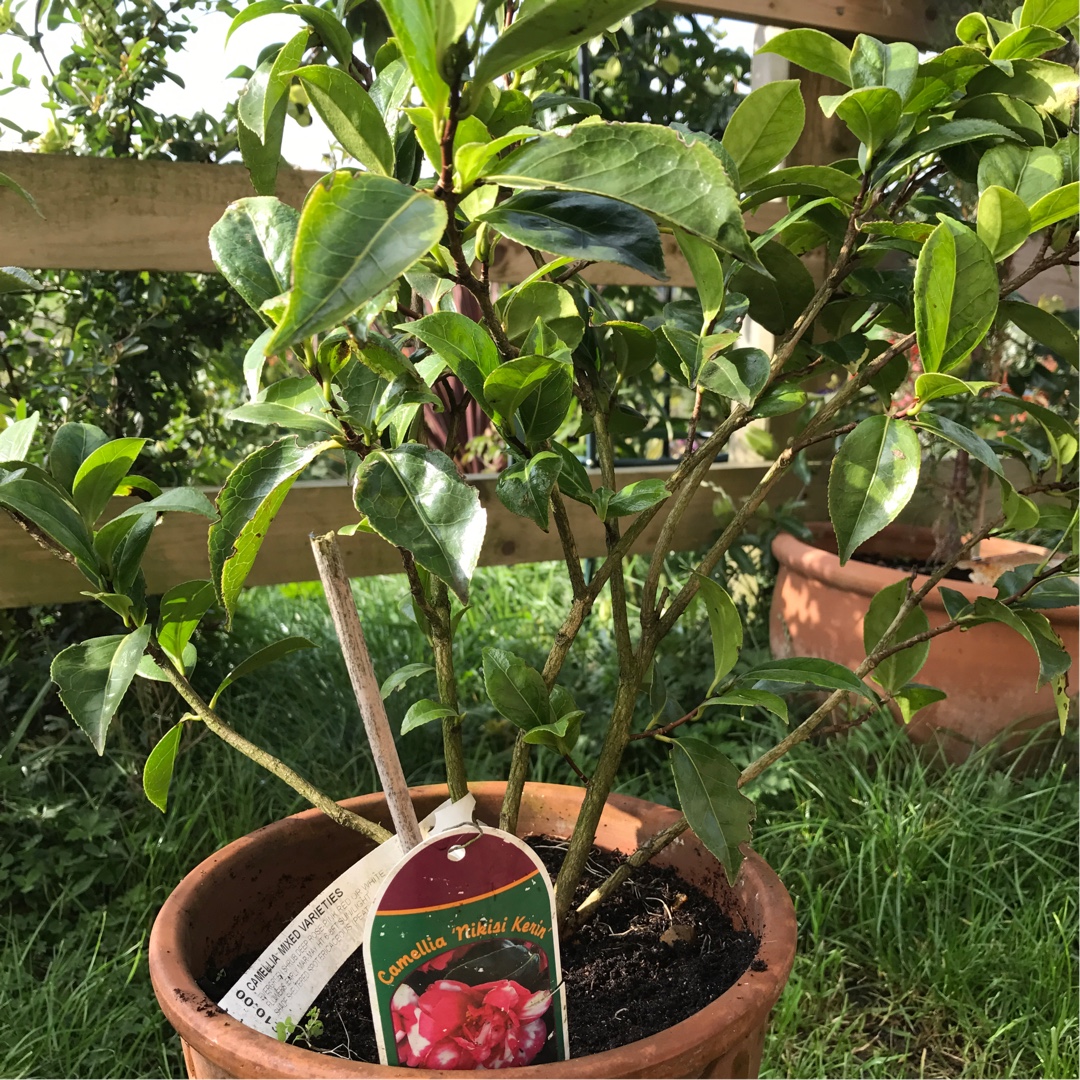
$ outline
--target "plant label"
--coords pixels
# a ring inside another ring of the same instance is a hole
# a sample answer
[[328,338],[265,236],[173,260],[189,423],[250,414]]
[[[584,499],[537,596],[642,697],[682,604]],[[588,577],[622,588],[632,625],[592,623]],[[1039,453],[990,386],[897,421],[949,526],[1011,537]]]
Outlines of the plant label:
[[365,941],[369,992],[382,1064],[425,1070],[496,1069],[559,1061],[568,1058],[568,1039],[552,884],[542,863],[529,847],[512,835],[474,822],[470,826],[432,835],[414,849],[390,872],[369,912]]
[[[217,1004],[233,1018],[274,1037],[279,1023],[291,1020],[298,1024],[327,982],[363,942],[363,931],[369,908],[387,874],[402,859],[402,849],[395,836],[360,859],[313,898],[279,934]],[[476,807],[471,794],[453,804],[448,799],[419,824],[423,835],[470,824]]]

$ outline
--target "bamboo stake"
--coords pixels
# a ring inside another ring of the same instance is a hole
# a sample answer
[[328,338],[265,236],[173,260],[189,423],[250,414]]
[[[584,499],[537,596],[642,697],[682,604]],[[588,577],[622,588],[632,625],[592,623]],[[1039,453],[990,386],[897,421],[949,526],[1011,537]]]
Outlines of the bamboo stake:
[[331,532],[321,536],[311,535],[310,542],[349,675],[399,842],[406,852],[421,842],[422,837],[383,703],[335,533]]

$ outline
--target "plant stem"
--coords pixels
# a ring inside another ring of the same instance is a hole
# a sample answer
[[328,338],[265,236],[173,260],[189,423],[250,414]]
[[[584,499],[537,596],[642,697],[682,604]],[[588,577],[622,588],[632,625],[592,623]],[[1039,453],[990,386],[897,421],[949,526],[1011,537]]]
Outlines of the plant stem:
[[435,619],[432,624],[432,641],[440,703],[456,714],[442,720],[443,745],[448,787],[451,799],[456,802],[468,793],[462,738],[462,720],[459,710],[456,676],[453,659],[453,638],[448,587],[441,581],[436,581],[434,607]]
[[293,769],[265,750],[251,742],[226,723],[216,712],[210,709],[184,676],[179,673],[166,653],[155,641],[151,640],[147,650],[180,695],[207,728],[229,745],[279,778],[305,799],[337,823],[360,833],[381,844],[393,835],[375,822],[347,810],[315,787]]

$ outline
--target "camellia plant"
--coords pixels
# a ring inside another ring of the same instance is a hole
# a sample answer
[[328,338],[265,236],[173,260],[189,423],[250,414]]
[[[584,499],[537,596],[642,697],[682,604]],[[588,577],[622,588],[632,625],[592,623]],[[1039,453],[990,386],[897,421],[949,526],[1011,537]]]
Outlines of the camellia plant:
[[[133,473],[143,439],[107,439],[92,423],[63,425],[42,464],[34,460],[32,416],[0,433],[0,504],[39,542],[79,568],[125,630],[65,648],[51,668],[63,702],[100,751],[119,703],[135,675],[171,682],[190,710],[150,754],[143,781],[162,810],[183,728],[200,723],[272,772],[341,824],[382,841],[383,828],[347,811],[227,723],[217,705],[230,682],[304,643],[289,638],[248,659],[212,692],[201,687],[192,635],[215,602],[231,617],[266,532],[295,480],[324,454],[344,460],[360,520],[347,528],[374,532],[399,549],[415,616],[430,643],[439,696],[412,704],[401,731],[441,724],[450,796],[467,793],[463,746],[471,731],[455,682],[455,630],[485,538],[485,510],[454,462],[464,438],[453,414],[444,450],[424,442],[423,407],[441,407],[438,386],[453,378],[492,421],[507,461],[496,495],[526,528],[557,532],[573,597],[541,670],[503,649],[485,649],[482,668],[492,706],[519,729],[499,824],[513,832],[532,754],[557,754],[587,788],[556,884],[559,918],[571,933],[622,879],[690,826],[734,877],[755,811],[740,789],[817,728],[847,695],[898,702],[907,717],[942,693],[915,682],[934,635],[992,620],[1011,626],[1038,654],[1040,683],[1052,683],[1065,723],[1069,657],[1040,609],[1074,601],[1077,560],[1076,428],[1073,418],[966,377],[974,354],[1010,323],[1076,362],[1076,336],[1059,318],[1019,298],[1020,286],[1077,255],[1076,71],[1046,58],[1077,33],[1075,2],[1027,0],[1006,23],[972,12],[957,24],[958,44],[923,62],[915,46],[858,37],[853,49],[816,30],[787,30],[767,48],[849,88],[818,103],[859,139],[859,156],[828,165],[777,169],[803,130],[804,106],[797,81],[771,82],[744,98],[719,141],[679,126],[607,122],[557,95],[568,54],[644,5],[641,0],[379,0],[393,35],[364,63],[343,20],[321,7],[264,0],[239,11],[233,27],[273,12],[297,16],[297,35],[263,58],[239,97],[240,144],[258,195],[230,205],[209,234],[219,270],[267,324],[244,361],[251,399],[232,416],[285,433],[236,465],[213,506],[194,490],[160,491]],[[899,515],[917,487],[924,444],[947,443],[995,478],[1002,506],[915,590],[913,578],[878,594],[866,623],[866,658],[853,670],[819,659],[776,660],[735,672],[744,635],[738,610],[716,572],[785,472],[804,468],[806,448],[836,442],[827,497],[842,561]],[[684,817],[642,847],[576,910],[571,901],[628,743],[650,738],[668,749]],[[796,414],[796,431],[689,573],[667,561],[692,498],[732,436],[756,419]],[[626,386],[666,371],[694,400],[686,454],[668,478],[620,485],[617,457],[638,418],[619,399]],[[997,599],[948,600],[948,622],[932,629],[919,603],[984,538],[1039,528],[1055,530],[1064,562],[1024,566],[999,580]],[[576,637],[606,592],[620,676],[595,761],[574,759],[583,714],[559,676]],[[644,324],[622,320],[579,275],[593,262],[616,262],[664,279],[661,233],[675,236],[697,286]],[[353,163],[314,185],[299,212],[273,197],[288,104],[305,96]],[[692,729],[706,711],[763,708],[788,722],[787,692],[810,685],[828,692],[823,704],[758,759],[736,765]],[[140,563],[157,520],[174,511],[208,516],[211,575],[148,601]],[[708,612],[715,667],[706,696],[687,713],[670,711],[657,661],[659,645],[695,602]],[[901,386],[914,345],[922,362],[913,400],[890,399],[883,412],[840,425],[836,418],[867,387]],[[581,502],[603,525],[607,552],[586,578],[566,503]],[[501,293],[488,283],[493,259],[506,239],[535,254],[536,273]],[[629,554],[655,519],[660,533],[638,583],[627,579]],[[924,182],[947,172],[971,213],[925,195]],[[781,216],[764,233],[747,232],[744,213],[779,201]],[[601,480],[596,487],[573,447],[587,433],[594,435]],[[739,342],[746,318],[776,335],[771,354]],[[824,247],[830,268],[818,284],[799,256]],[[125,492],[140,500],[103,523],[111,497]],[[424,667],[411,663],[383,683],[390,694]],[[266,381],[271,356],[292,374]]]

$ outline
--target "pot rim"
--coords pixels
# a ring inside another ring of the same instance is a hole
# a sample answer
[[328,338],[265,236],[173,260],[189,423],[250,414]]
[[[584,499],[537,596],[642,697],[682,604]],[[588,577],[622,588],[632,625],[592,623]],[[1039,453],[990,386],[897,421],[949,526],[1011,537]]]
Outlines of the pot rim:
[[[157,1000],[177,1033],[198,1052],[212,1059],[214,1048],[253,1064],[266,1059],[267,1043],[273,1044],[275,1072],[256,1069],[256,1076],[314,1076],[312,1066],[318,1058],[318,1074],[327,1077],[417,1077],[417,1070],[341,1059],[280,1042],[243,1024],[223,1012],[207,1008],[207,999],[183,957],[180,929],[193,896],[205,877],[253,842],[265,843],[289,822],[314,820],[323,814],[313,808],[279,820],[228,844],[191,870],[168,897],[153,924],[148,951],[149,968]],[[626,1058],[662,1061],[701,1041],[701,1032],[724,1027],[735,1040],[752,1030],[769,1012],[784,988],[794,960],[797,929],[793,904],[778,877],[760,856],[743,844],[744,859],[735,887],[736,894],[754,898],[761,917],[761,942],[757,958],[767,965],[764,971],[747,970],[731,988],[686,1019],[650,1037],[605,1051],[560,1062],[499,1070],[499,1075],[524,1078],[618,1076]],[[607,805],[632,814],[645,807],[668,812],[675,821],[676,810],[628,796],[612,795]],[[583,790],[567,785],[528,783],[527,788],[542,797]],[[425,1071],[426,1076],[450,1080],[491,1075],[482,1071]],[[475,795],[498,795],[506,783],[489,781],[469,785]],[[410,788],[414,798],[447,795],[444,784]],[[343,801],[343,805],[355,809],[358,803],[382,799],[382,792]],[[697,839],[689,830],[684,837]]]
[[[789,533],[780,532],[772,539],[772,553],[782,568],[845,591],[872,597],[886,587],[911,576],[908,572],[861,561],[854,557],[842,566],[837,554],[801,540]],[[970,602],[979,597],[996,598],[997,594],[995,587],[969,582],[946,579],[941,585],[962,593]],[[1035,556],[1045,556],[1047,549],[1034,545],[995,538],[983,542],[999,553],[1030,551]],[[1051,622],[1061,622],[1074,626],[1080,613],[1079,606],[1043,610]],[[923,606],[943,612],[945,608],[939,586],[935,586],[924,602]],[[808,522],[807,527],[813,530],[831,532],[833,527],[827,522]],[[917,590],[927,583],[928,575],[917,574],[912,585]],[[930,530],[923,527],[900,526],[905,529],[921,531],[930,536]],[[882,532],[896,529],[896,525],[889,525]]]

